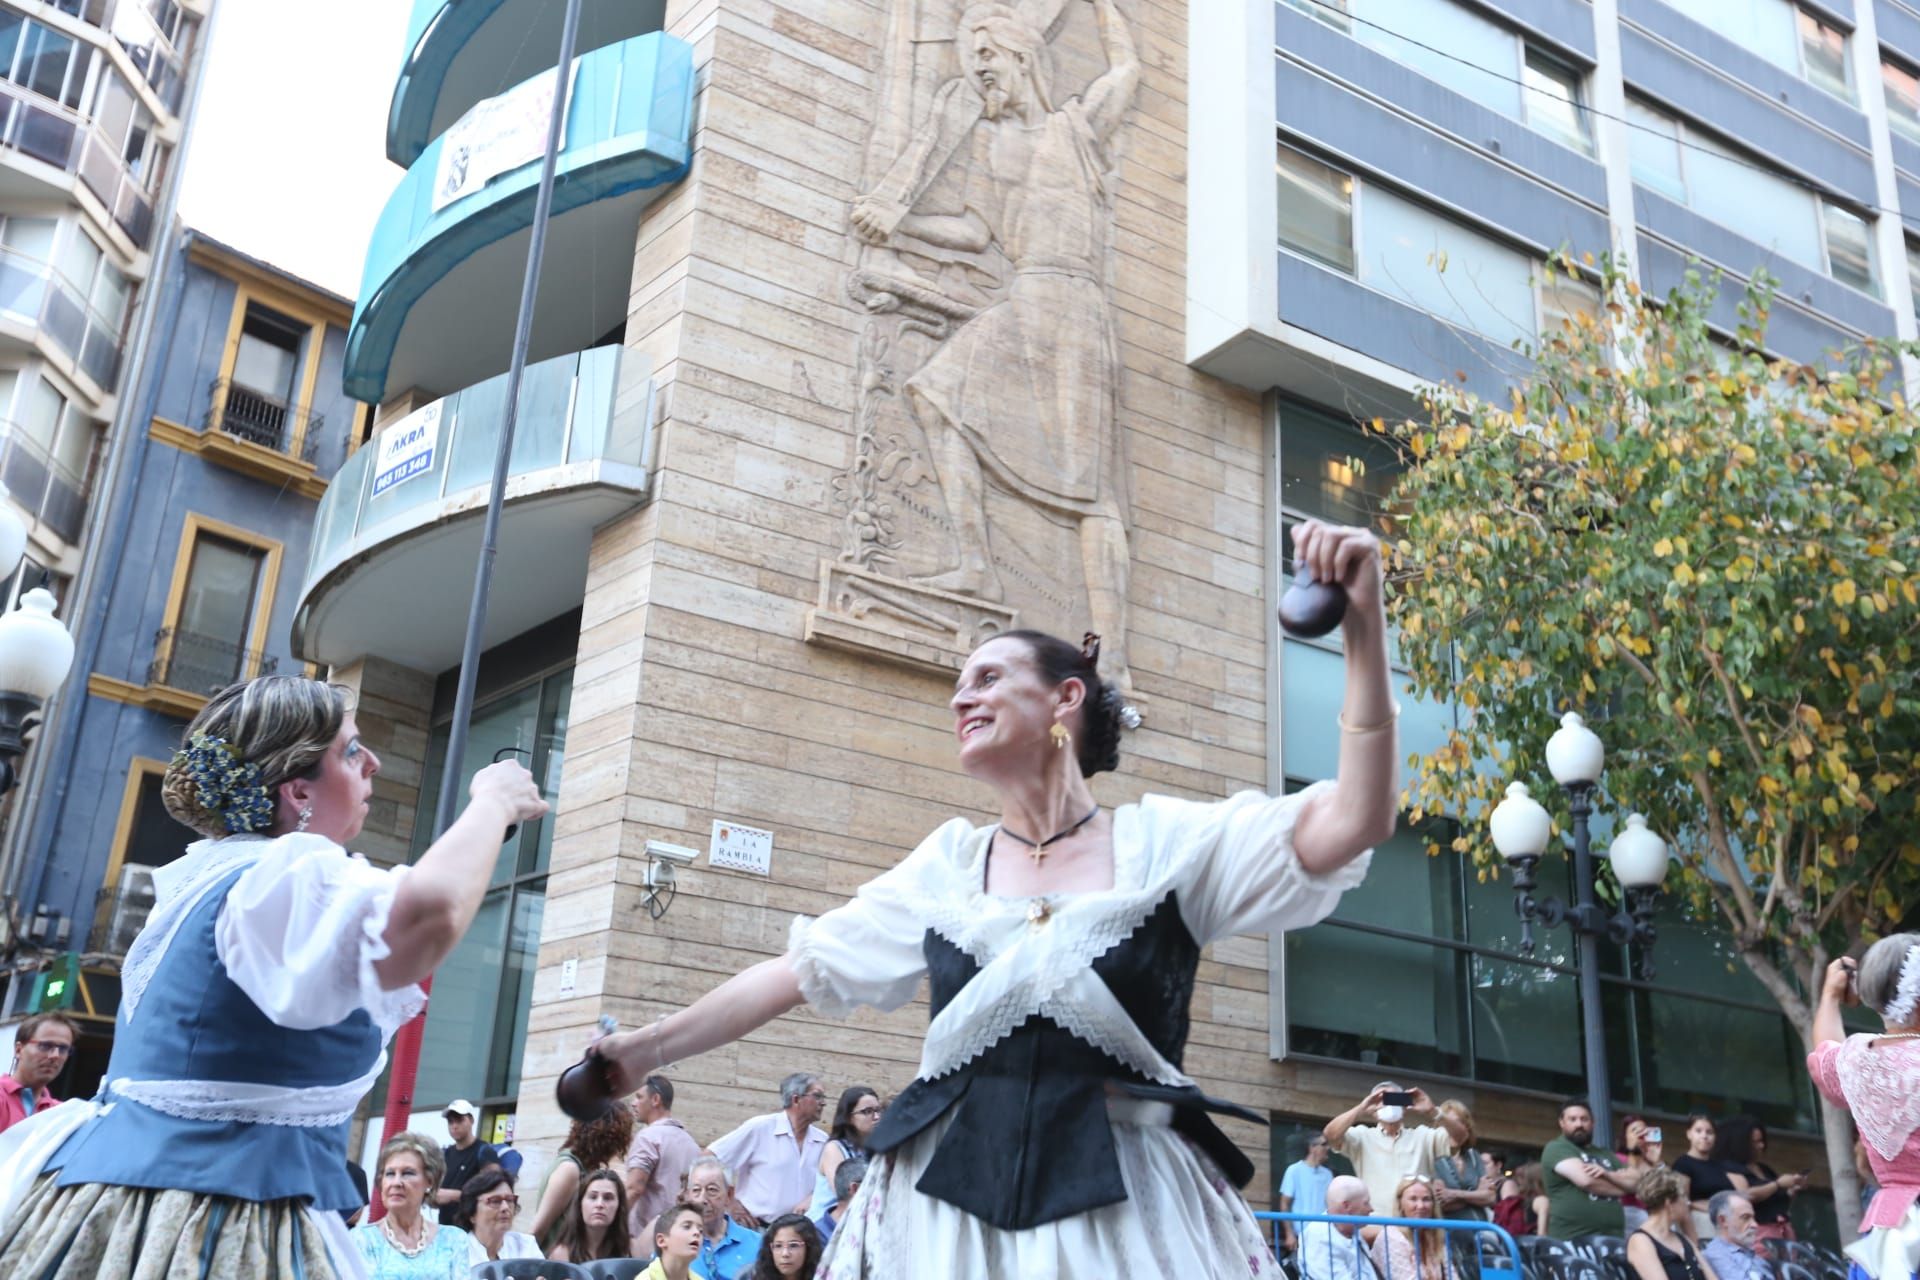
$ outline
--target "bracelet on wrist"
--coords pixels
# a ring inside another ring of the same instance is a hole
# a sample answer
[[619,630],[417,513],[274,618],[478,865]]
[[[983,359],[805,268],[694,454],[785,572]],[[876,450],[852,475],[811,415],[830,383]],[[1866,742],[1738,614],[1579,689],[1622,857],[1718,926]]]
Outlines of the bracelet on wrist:
[[1400,713],[1400,706],[1396,701],[1390,714],[1375,723],[1359,726],[1351,724],[1347,719],[1343,710],[1337,715],[1337,722],[1341,730],[1351,736],[1363,736],[1380,732],[1393,728]]

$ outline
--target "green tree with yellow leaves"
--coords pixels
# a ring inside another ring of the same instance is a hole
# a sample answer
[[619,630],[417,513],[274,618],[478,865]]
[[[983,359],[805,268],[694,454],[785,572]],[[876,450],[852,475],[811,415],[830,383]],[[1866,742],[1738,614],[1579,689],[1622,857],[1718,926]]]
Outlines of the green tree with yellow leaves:
[[[1410,808],[1468,816],[1455,848],[1485,865],[1499,864],[1482,820],[1510,779],[1530,780],[1536,797],[1560,799],[1544,768],[1542,728],[1568,709],[1581,710],[1608,746],[1605,804],[1641,812],[1670,839],[1678,872],[1667,883],[1727,929],[1734,949],[1805,1038],[1828,959],[1858,950],[1920,907],[1920,455],[1916,416],[1901,394],[1900,351],[1867,343],[1817,370],[1765,356],[1770,287],[1750,286],[1730,340],[1709,327],[1718,287],[1694,274],[1666,300],[1654,300],[1607,267],[1600,315],[1578,319],[1546,342],[1504,406],[1452,385],[1428,392],[1425,418],[1388,428],[1411,465],[1396,491],[1391,555],[1401,579],[1390,608],[1417,691],[1469,709],[1447,744],[1415,761]],[[1825,1138],[1844,1230],[1859,1218],[1849,1119],[1828,1107]]]

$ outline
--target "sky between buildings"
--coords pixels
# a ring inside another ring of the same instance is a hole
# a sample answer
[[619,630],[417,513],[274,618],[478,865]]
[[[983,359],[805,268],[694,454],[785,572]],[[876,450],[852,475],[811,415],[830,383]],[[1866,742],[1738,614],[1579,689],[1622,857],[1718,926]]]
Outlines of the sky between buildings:
[[359,293],[360,269],[375,220],[404,171],[385,159],[385,122],[411,5],[407,0],[216,0],[213,40],[181,190],[179,214],[188,226],[351,299]]

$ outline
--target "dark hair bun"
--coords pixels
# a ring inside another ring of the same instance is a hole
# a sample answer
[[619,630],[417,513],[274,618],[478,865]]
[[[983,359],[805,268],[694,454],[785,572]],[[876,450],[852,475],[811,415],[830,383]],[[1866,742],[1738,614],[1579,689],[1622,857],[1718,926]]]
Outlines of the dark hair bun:
[[1125,702],[1120,690],[1095,674],[1084,706],[1082,734],[1078,743],[1078,755],[1083,777],[1118,769]]

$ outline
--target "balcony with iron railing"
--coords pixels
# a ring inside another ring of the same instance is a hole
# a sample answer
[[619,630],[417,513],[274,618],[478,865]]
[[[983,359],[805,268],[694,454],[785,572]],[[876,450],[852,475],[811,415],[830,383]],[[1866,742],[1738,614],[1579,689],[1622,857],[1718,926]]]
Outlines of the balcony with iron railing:
[[0,421],[0,479],[15,505],[70,544],[78,541],[84,524],[88,501],[85,475],[76,474],[13,424]]
[[232,379],[218,377],[210,385],[211,402],[203,425],[207,431],[219,431],[259,447],[311,464],[315,457],[320,430],[324,424],[323,415],[256,390]]
[[121,328],[93,311],[52,264],[0,245],[0,323],[11,322],[21,327],[20,341],[29,346],[42,339],[94,383],[101,398],[114,394],[121,360]]
[[200,699],[238,681],[276,672],[279,659],[258,650],[250,650],[229,640],[173,627],[164,627],[156,632],[154,656],[148,669],[148,686],[174,690]]
[[11,149],[76,177],[100,201],[112,223],[126,235],[136,249],[147,249],[151,235],[153,218],[152,201],[137,177],[128,171],[115,150],[86,118],[9,81],[0,80],[0,149]]

